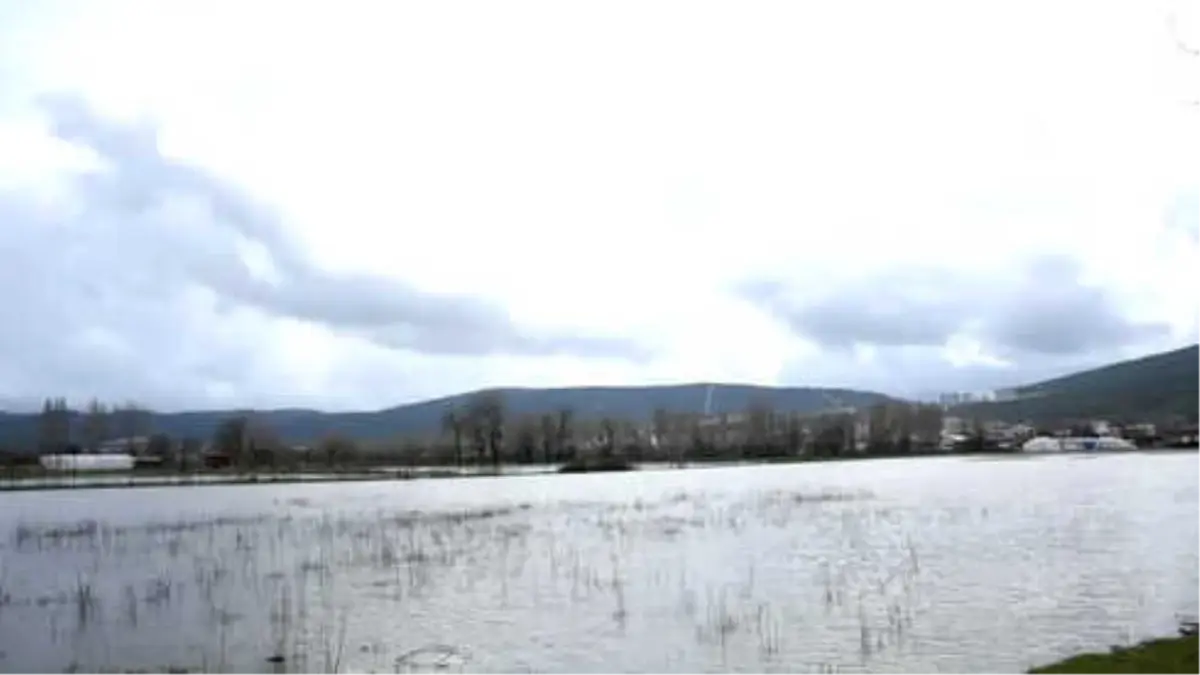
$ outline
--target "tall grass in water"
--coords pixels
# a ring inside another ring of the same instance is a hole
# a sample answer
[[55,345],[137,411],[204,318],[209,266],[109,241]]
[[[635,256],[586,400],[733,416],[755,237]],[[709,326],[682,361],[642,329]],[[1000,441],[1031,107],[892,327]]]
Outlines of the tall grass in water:
[[[95,559],[122,584],[88,576],[88,623],[116,618],[150,636],[157,628],[151,612],[176,627],[191,628],[180,616],[204,615],[200,629],[170,634],[160,652],[129,650],[135,666],[161,653],[178,655],[179,665],[208,670],[265,668],[279,672],[543,667],[554,658],[553,646],[519,666],[516,655],[497,656],[450,641],[489,640],[484,621],[467,613],[468,626],[439,633],[429,626],[447,618],[433,602],[464,594],[473,597],[469,612],[493,612],[513,622],[525,621],[520,612],[551,611],[580,618],[579,627],[552,625],[558,639],[577,640],[580,632],[604,631],[606,640],[630,640],[631,648],[654,649],[660,632],[688,650],[688,668],[706,658],[728,658],[728,666],[834,671],[875,666],[904,640],[915,617],[922,563],[913,539],[894,527],[888,544],[876,537],[882,510],[836,494],[797,495],[784,492],[732,503],[683,494],[657,501],[609,505],[567,505],[527,514],[522,507],[434,513],[386,512],[338,515],[295,504],[281,517],[216,519],[120,527],[99,523],[50,528],[27,525],[21,531],[23,551],[70,551],[84,566]],[[672,557],[675,550],[714,550],[769,531],[784,546],[789,532],[818,526],[826,548],[812,552],[797,544],[788,571],[802,586],[787,589],[816,609],[816,620],[807,624],[778,596],[780,567],[759,563],[751,553],[719,561]],[[90,669],[109,665],[101,655],[78,651],[65,639],[61,648]],[[114,566],[126,560],[152,565],[116,575]],[[496,658],[500,666],[473,662],[475,653]],[[831,646],[816,656],[804,653],[823,640]],[[386,625],[371,624],[368,612],[377,612]]]

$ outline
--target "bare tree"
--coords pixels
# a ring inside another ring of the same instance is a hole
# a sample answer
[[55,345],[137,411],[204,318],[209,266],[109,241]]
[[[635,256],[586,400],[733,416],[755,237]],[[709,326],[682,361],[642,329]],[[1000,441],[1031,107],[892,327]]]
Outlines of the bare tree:
[[937,447],[940,441],[944,418],[944,413],[941,407],[936,405],[919,405],[915,411],[914,430],[918,445],[923,449],[931,449]]
[[425,455],[426,445],[422,443],[420,439],[411,437],[407,437],[401,441],[402,454],[407,460],[409,467],[415,467],[420,465]]
[[110,414],[112,431],[117,437],[125,440],[127,444],[127,452],[135,452],[135,439],[148,435],[151,427],[151,416],[150,412],[135,402],[129,401],[123,404],[113,406]]
[[519,461],[529,464],[533,464],[538,443],[539,422],[537,418],[530,416],[523,416],[516,421],[515,430],[514,448]]
[[558,410],[557,417],[557,423],[556,438],[558,451],[560,454],[560,459],[565,458],[567,454],[574,455],[574,444],[573,440],[574,428],[574,413],[572,409],[567,407],[563,407]]
[[246,429],[248,441],[250,467],[276,467],[281,459],[285,459],[286,447],[276,430],[269,425],[260,415],[249,415],[247,419],[247,425]]
[[910,454],[913,449],[913,438],[915,427],[915,409],[910,405],[901,405],[898,410],[898,451],[903,454]]
[[813,455],[820,457],[834,457],[842,455],[850,446],[851,438],[853,431],[853,418],[844,414],[822,415],[817,422],[819,426],[813,438]]
[[484,464],[487,453],[488,443],[488,437],[486,423],[483,419],[480,419],[473,416],[468,416],[468,428],[475,452],[475,464],[480,467]]
[[104,441],[108,438],[110,417],[107,406],[94,397],[88,404],[83,420],[82,431],[85,449],[90,452],[96,452]]
[[59,397],[45,400],[39,420],[39,450],[43,453],[57,453],[65,451],[70,444],[71,414],[65,398]]
[[151,435],[148,439],[145,452],[148,456],[158,458],[164,463],[170,459],[173,452],[173,443],[169,436],[163,433],[156,433]]
[[[702,456],[706,454],[708,446],[705,429],[701,426],[701,416],[693,416],[691,420],[691,447],[693,452],[693,456]],[[682,465],[686,455],[686,451],[680,453],[680,465]]]
[[601,455],[607,458],[613,456],[616,440],[616,431],[617,427],[616,422],[611,418],[605,417],[600,420],[601,442]]
[[968,450],[972,451],[981,452],[987,449],[988,441],[987,426],[982,418],[975,416],[970,423],[970,429],[966,445]]
[[249,425],[247,416],[238,416],[222,421],[215,432],[213,440],[213,446],[216,451],[227,456],[232,464],[241,465],[249,454]]
[[196,438],[186,437],[180,443],[178,458],[178,467],[181,473],[190,469],[190,462],[194,459],[199,459],[202,451],[203,444],[201,440]]
[[540,433],[543,455],[543,461],[547,464],[554,462],[556,457],[557,423],[556,416],[552,414],[543,414],[540,419]]
[[787,415],[785,422],[785,426],[786,442],[789,453],[793,455],[798,455],[803,451],[805,439],[804,438],[804,428],[798,414],[793,412]]
[[867,412],[868,422],[868,450],[872,453],[890,452],[894,443],[890,436],[887,405],[877,404],[870,407]]
[[751,400],[747,409],[747,441],[753,454],[758,455],[769,454],[773,447],[773,439],[771,438],[773,410],[770,400],[763,396],[756,396]]
[[484,451],[490,454],[493,465],[498,467],[500,463],[504,436],[505,408],[503,394],[500,390],[485,390],[474,395],[468,405],[468,414],[477,443],[477,448],[481,460]]
[[669,412],[664,408],[659,407],[654,410],[652,418],[652,428],[654,441],[654,445],[657,445],[660,452],[665,452],[669,454],[674,444],[671,436],[671,422]]
[[322,439],[319,446],[321,454],[325,457],[327,466],[332,468],[340,463],[345,463],[358,454],[357,444],[349,437],[332,433]]
[[441,421],[442,428],[444,432],[451,433],[453,437],[455,461],[457,466],[461,468],[463,464],[463,437],[466,430],[466,415],[455,406],[447,409],[443,414]]

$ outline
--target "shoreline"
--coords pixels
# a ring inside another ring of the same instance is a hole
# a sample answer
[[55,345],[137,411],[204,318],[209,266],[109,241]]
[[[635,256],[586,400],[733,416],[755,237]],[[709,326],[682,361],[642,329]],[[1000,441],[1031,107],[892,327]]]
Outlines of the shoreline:
[[[548,465],[540,470],[506,472],[489,469],[477,471],[447,469],[441,470],[437,467],[397,470],[381,470],[279,473],[251,472],[239,474],[216,472],[199,472],[187,474],[141,473],[134,471],[111,471],[79,474],[73,477],[68,474],[43,474],[38,476],[8,479],[0,478],[0,493],[11,492],[157,488],[188,488],[235,485],[278,485],[373,482],[396,482],[418,480],[489,478],[514,478],[533,475],[583,475],[614,472],[593,470],[581,471],[562,471],[562,465]],[[649,470],[656,471],[697,470],[744,466],[874,460],[905,459],[897,456],[796,458],[770,460],[705,460],[677,465],[666,463],[633,463],[629,471]],[[910,458],[928,457],[940,455],[915,455]]]
[[[128,489],[173,487],[184,488],[236,485],[280,485],[352,482],[395,482],[452,478],[474,478],[511,476],[524,474],[499,474],[489,471],[474,472],[385,470],[367,471],[273,473],[265,472],[237,474],[209,473],[150,475],[131,472],[107,472],[73,477],[45,476],[21,478],[6,480],[0,477],[0,493],[9,492]],[[549,471],[537,473],[554,473]]]
[[[609,471],[562,471],[563,465],[546,465],[539,470],[507,471],[488,468],[475,471],[443,467],[387,468],[320,471],[226,473],[217,471],[182,474],[158,471],[150,472],[129,471],[83,472],[75,475],[47,473],[23,477],[0,477],[0,493],[11,492],[225,486],[230,485],[286,485],[306,483],[367,482],[390,482],[463,478],[510,478],[535,475],[560,475],[599,473],[613,473]],[[1084,457],[1137,454],[1147,455],[1193,453],[1197,448],[1163,448],[1124,451],[1033,453],[1011,452],[925,452],[906,455],[857,455],[826,457],[790,457],[755,459],[732,458],[724,459],[703,458],[677,465],[670,462],[631,462],[631,470],[687,470],[744,466],[941,458],[955,458],[985,460],[1008,459],[1016,460],[1061,456]],[[532,465],[508,465],[523,467]]]

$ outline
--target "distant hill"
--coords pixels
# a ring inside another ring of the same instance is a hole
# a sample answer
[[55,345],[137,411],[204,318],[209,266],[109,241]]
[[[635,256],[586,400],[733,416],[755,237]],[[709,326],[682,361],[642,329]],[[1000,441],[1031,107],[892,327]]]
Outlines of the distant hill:
[[1036,423],[1050,423],[1067,419],[1101,418],[1116,421],[1148,421],[1161,422],[1179,418],[1195,422],[1197,415],[1200,386],[1200,345],[1193,346],[1130,360],[1037,383],[1018,388],[1018,400],[965,405],[954,408],[956,414],[1008,421],[1028,421]]
[[[700,413],[704,411],[709,384],[688,384],[671,386],[555,388],[549,389],[515,388],[502,389],[507,408],[512,414],[539,414],[570,407],[580,419],[608,416],[620,419],[649,420],[658,407],[674,412]],[[379,440],[404,435],[438,431],[443,413],[450,407],[465,404],[476,391],[372,412],[331,413],[298,409],[261,411],[256,414],[287,440],[294,442],[312,441],[334,431],[362,440]],[[710,409],[715,413],[742,411],[759,396],[778,410],[817,412],[832,407],[831,399],[839,404],[864,407],[894,399],[879,393],[843,389],[762,387],[743,385],[714,384]],[[210,438],[221,421],[241,413],[232,410],[159,414],[153,416],[153,431],[167,433],[174,437]],[[0,447],[29,448],[35,444],[38,425],[36,414],[0,413]],[[77,415],[74,421],[77,432],[81,421]]]

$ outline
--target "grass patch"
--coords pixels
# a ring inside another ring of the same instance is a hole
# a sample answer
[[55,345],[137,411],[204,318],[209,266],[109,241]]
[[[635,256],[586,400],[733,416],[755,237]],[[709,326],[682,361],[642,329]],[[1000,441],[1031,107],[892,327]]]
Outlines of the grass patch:
[[1151,640],[1129,647],[1114,647],[1109,653],[1091,653],[1079,655],[1048,665],[1032,669],[1030,673],[1199,673],[1198,666],[1198,635],[1190,634],[1177,637]]

